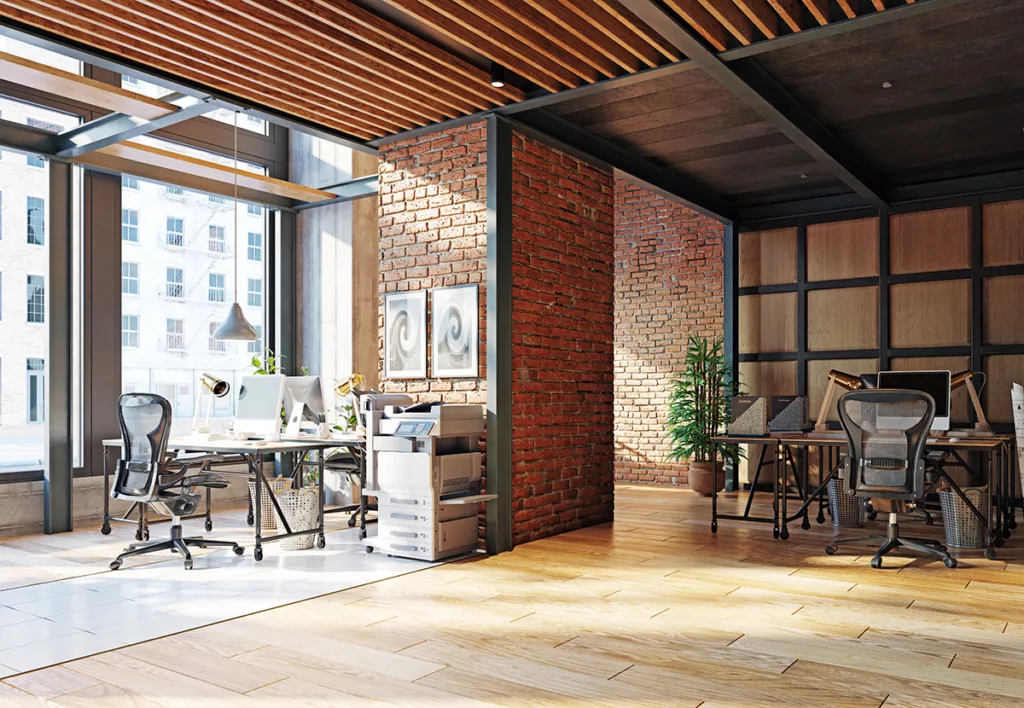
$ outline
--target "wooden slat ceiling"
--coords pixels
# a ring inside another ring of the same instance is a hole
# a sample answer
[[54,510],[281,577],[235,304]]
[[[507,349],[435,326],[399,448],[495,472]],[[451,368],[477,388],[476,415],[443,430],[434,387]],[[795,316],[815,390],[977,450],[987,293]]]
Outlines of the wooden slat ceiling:
[[[0,0],[0,15],[239,100],[304,119],[363,142],[520,100],[531,90],[558,91],[685,59],[679,51],[615,0],[381,0],[407,20],[402,26],[427,28],[488,61],[497,62],[513,75],[506,87],[491,87],[487,67],[473,64],[349,0]],[[884,10],[883,0],[871,0],[873,6],[849,0],[666,0],[665,5],[717,50],[753,43],[857,14]],[[912,0],[885,0],[890,6]]]

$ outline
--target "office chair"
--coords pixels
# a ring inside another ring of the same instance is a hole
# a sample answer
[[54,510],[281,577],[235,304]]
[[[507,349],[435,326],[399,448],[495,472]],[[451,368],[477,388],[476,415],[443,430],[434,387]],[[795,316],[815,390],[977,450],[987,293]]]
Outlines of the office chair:
[[245,550],[235,542],[206,540],[202,538],[182,538],[181,517],[191,515],[200,503],[201,495],[192,493],[193,489],[223,489],[229,485],[224,478],[211,474],[187,475],[193,465],[206,463],[212,456],[203,454],[179,456],[165,463],[171,422],[171,406],[165,398],[155,394],[132,393],[122,395],[118,402],[118,413],[124,452],[118,463],[115,481],[111,491],[112,498],[143,504],[162,514],[172,517],[169,540],[132,544],[110,564],[111,570],[117,570],[127,557],[168,550],[182,554],[186,570],[194,566],[188,547],[231,547],[236,555],[241,555]]
[[[869,498],[882,498],[910,503],[924,500],[926,489],[924,447],[935,413],[935,401],[926,393],[911,390],[886,389],[856,391],[845,394],[838,403],[840,421],[848,442],[847,460],[841,472],[846,493]],[[901,547],[941,558],[948,569],[955,567],[958,562],[949,555],[945,546],[938,541],[900,536],[896,512],[889,514],[887,534],[862,538],[834,540],[825,550],[828,555],[833,555],[841,544],[859,544],[880,545],[871,562],[872,568],[881,568],[883,556]]]

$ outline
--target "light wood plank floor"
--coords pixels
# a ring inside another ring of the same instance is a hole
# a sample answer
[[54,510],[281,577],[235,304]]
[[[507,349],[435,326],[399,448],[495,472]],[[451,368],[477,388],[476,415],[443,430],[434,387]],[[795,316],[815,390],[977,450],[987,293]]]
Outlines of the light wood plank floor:
[[[396,704],[411,706],[791,706],[925,707],[934,706],[1024,706],[1024,540],[1011,539],[995,563],[965,552],[958,569],[948,570],[940,563],[896,557],[881,571],[868,567],[868,556],[823,554],[832,527],[795,528],[789,542],[773,541],[768,525],[723,523],[716,538],[709,533],[709,502],[681,490],[619,487],[615,523],[529,544],[501,556],[447,565],[0,681],[0,706],[322,706]],[[937,536],[942,528],[910,528],[905,531]],[[20,539],[20,549],[31,550],[30,539]],[[735,495],[724,504],[738,507]]]

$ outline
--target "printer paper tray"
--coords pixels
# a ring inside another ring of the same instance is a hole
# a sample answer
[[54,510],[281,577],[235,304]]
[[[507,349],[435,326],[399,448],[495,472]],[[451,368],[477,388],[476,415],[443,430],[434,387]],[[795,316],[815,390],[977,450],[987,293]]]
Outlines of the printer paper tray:
[[475,504],[494,500],[498,498],[498,494],[479,494],[474,496],[459,497],[448,499],[442,497],[439,503],[446,505],[462,505]]

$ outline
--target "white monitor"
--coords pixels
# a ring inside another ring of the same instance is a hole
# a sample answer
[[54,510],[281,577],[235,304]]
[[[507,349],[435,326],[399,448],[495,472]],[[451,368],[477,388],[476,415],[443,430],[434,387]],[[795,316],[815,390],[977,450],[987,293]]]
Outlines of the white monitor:
[[299,435],[301,431],[317,431],[320,416],[326,415],[325,399],[320,376],[289,376],[285,378],[284,401],[284,408],[288,417],[286,435],[290,437]]
[[234,428],[235,438],[250,437],[266,438],[280,435],[281,411],[286,377],[282,375],[252,375],[243,377],[238,392],[238,402]]
[[936,370],[932,371],[883,371],[878,373],[878,389],[906,389],[920,391],[927,393],[934,399],[936,405],[935,416],[931,429],[939,431],[949,430],[950,426],[951,373],[947,370]]

